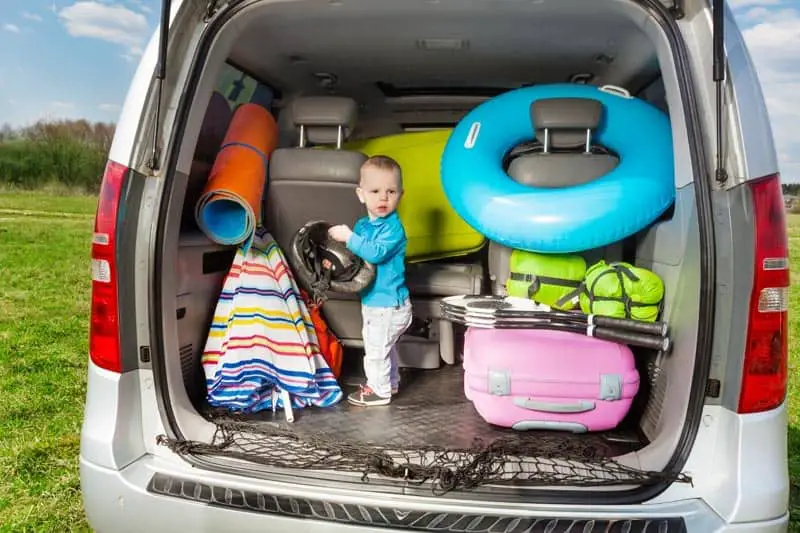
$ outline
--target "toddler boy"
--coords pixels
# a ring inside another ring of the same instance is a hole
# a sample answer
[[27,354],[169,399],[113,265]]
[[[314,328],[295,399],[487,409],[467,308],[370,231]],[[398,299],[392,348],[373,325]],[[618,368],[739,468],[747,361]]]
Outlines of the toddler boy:
[[412,323],[412,311],[408,289],[405,282],[405,255],[407,239],[396,209],[402,194],[402,174],[398,163],[390,157],[377,155],[369,158],[361,167],[359,185],[356,192],[360,201],[366,206],[367,215],[356,222],[352,230],[346,225],[332,226],[329,231],[330,238],[344,243],[351,252],[376,266],[375,280],[361,293],[363,329],[365,385],[347,397],[350,403],[363,406],[387,405],[397,392],[399,383],[396,342]]

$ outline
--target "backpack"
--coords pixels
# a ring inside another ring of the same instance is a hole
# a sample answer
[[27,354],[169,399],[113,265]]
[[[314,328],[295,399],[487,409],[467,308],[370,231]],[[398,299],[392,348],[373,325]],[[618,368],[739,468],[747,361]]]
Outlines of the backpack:
[[664,294],[664,284],[660,277],[651,271],[625,262],[617,262],[607,263],[601,260],[590,267],[586,273],[583,290],[580,296],[580,306],[584,313],[654,322],[660,313]]

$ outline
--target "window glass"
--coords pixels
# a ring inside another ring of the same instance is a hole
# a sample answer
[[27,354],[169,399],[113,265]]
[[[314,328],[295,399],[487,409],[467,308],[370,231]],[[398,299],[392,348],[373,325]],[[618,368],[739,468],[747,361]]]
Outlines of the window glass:
[[274,97],[274,91],[268,86],[256,80],[228,63],[224,63],[216,89],[229,103],[231,109],[234,110],[240,105],[244,103],[257,103],[270,111]]

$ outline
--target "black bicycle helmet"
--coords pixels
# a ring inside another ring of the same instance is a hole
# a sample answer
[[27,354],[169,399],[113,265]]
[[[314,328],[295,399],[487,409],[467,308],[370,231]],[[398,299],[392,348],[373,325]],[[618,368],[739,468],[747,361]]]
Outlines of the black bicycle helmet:
[[[357,293],[368,287],[375,277],[375,266],[352,253],[344,244],[331,239],[328,235],[330,223],[315,220],[307,223],[297,231],[292,240],[289,257],[296,277],[301,285],[311,292],[313,298],[318,301],[325,299],[325,294],[328,290],[344,293]],[[329,270],[323,267],[324,259],[332,264]]]

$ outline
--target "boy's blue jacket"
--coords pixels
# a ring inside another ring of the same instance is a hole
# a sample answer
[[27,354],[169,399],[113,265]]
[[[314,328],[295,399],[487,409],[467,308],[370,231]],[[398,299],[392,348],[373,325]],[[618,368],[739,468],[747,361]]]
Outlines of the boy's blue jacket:
[[405,282],[405,258],[407,239],[404,229],[396,211],[384,217],[376,218],[362,217],[355,223],[352,234],[346,244],[347,248],[362,259],[376,265],[376,278],[361,294],[362,304],[375,307],[394,307],[402,304],[410,297]]

